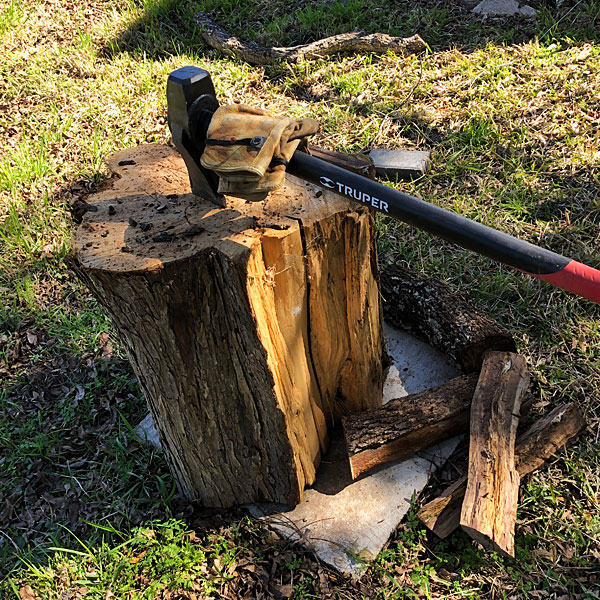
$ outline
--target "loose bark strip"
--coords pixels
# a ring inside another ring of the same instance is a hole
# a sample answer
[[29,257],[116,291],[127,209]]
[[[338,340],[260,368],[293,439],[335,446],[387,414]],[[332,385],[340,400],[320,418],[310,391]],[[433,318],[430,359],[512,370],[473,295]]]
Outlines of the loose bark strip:
[[478,371],[481,366],[484,353],[488,350],[508,351],[512,352],[516,350],[515,342],[510,335],[502,326],[455,294],[443,283],[410,270],[396,266],[389,266],[380,273],[383,302],[383,312],[385,320],[394,326],[404,328],[427,341],[450,357],[464,373]]
[[383,33],[368,34],[364,32],[353,32],[336,35],[306,44],[290,47],[265,47],[253,42],[247,42],[229,34],[205,13],[200,12],[195,15],[195,22],[200,27],[203,38],[209,46],[218,50],[225,54],[255,65],[266,65],[278,60],[290,62],[297,62],[304,57],[315,58],[343,52],[362,53],[383,53],[390,52],[402,55],[416,54],[425,50],[427,46],[420,36],[416,35],[406,38],[393,37]]
[[342,419],[350,467],[353,479],[370,469],[410,455],[465,431],[468,427],[471,401],[477,384],[477,374],[473,373],[456,378],[441,386],[394,400],[374,410],[348,415]]
[[519,475],[514,463],[514,449],[521,402],[529,386],[529,377],[524,357],[515,353],[489,352],[485,356],[471,407],[468,479],[461,512],[460,525],[467,534],[487,548],[508,556],[514,556],[514,534],[518,499]]
[[[77,270],[106,310],[126,348],[145,395],[167,459],[183,495],[207,506],[223,506],[267,500],[294,505],[300,500],[304,486],[313,482],[322,451],[327,447],[327,426],[339,412],[372,409],[381,403],[383,344],[377,277],[374,227],[371,212],[325,190],[319,198],[314,188],[294,178],[263,202],[248,203],[228,197],[225,209],[191,193],[183,159],[167,146],[150,145],[124,151],[113,157],[108,165],[116,175],[97,193],[86,200],[97,209],[85,212],[75,240]],[[335,301],[325,324],[311,305],[326,306]],[[362,283],[347,289],[344,284],[354,276]],[[356,313],[363,315],[360,330],[355,332]],[[318,357],[325,357],[325,365],[314,364]],[[317,230],[320,238],[307,244]],[[335,330],[335,339],[323,328]]]
[[[586,424],[580,409],[575,405],[571,403],[559,405],[549,413],[534,423],[523,435],[518,438],[515,450],[515,464],[521,479],[538,468],[584,429]],[[460,478],[445,490],[439,497],[424,505],[417,514],[417,518],[430,530],[443,540],[459,527],[462,502],[466,488],[466,476]]]

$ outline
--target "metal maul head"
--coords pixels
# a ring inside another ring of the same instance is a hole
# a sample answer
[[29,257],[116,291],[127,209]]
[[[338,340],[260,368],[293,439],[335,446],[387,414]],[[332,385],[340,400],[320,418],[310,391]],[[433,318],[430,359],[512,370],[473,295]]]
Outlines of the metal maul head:
[[195,195],[201,196],[223,206],[223,199],[217,194],[218,178],[213,172],[201,167],[200,158],[204,150],[207,128],[213,113],[219,107],[210,74],[206,70],[192,66],[185,66],[174,71],[168,76],[167,89],[168,123],[175,146],[182,156],[187,167],[192,191]]

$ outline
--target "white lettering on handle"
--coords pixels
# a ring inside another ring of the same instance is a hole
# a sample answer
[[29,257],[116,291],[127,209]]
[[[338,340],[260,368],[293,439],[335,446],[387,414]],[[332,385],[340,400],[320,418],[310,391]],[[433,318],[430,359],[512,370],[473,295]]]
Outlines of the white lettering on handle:
[[321,177],[320,180],[321,184],[331,189],[337,188],[338,193],[366,204],[370,204],[374,208],[378,209],[384,212],[389,212],[389,207],[388,203],[375,197],[371,197],[368,193],[357,190],[343,183],[337,182],[325,177]]

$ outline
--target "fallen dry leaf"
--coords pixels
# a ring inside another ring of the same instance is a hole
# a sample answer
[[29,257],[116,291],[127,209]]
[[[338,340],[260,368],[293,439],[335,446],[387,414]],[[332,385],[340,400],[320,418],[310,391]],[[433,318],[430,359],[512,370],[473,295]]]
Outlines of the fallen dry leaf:
[[19,595],[21,599],[22,600],[38,600],[39,598],[34,592],[30,585],[25,585],[19,589]]

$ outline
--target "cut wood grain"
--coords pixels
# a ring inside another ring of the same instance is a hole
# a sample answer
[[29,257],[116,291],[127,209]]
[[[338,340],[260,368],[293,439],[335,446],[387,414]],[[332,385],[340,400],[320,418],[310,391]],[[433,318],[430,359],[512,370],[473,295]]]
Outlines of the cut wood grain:
[[201,30],[202,37],[209,46],[218,50],[225,54],[255,65],[266,65],[277,61],[298,62],[302,57],[315,58],[344,52],[377,53],[383,53],[390,52],[403,55],[415,54],[424,51],[427,46],[420,36],[416,35],[406,38],[393,37],[386,34],[379,33],[369,34],[358,31],[335,35],[306,44],[290,47],[265,47],[250,41],[244,41],[231,35],[211,19],[209,15],[203,12],[195,14],[195,22]]
[[519,475],[514,463],[514,449],[521,402],[529,386],[529,376],[524,356],[508,352],[489,352],[485,355],[471,407],[470,426],[468,480],[461,511],[460,524],[463,530],[487,549],[492,549],[506,556],[514,556],[514,534],[518,499]]
[[370,212],[326,191],[318,194],[316,189],[294,178],[263,202],[249,203],[229,197],[224,209],[190,193],[187,170],[180,156],[167,146],[148,145],[118,153],[108,163],[114,175],[100,192],[86,199],[97,210],[85,212],[75,240],[77,270],[108,313],[125,346],[148,403],[169,465],[184,496],[210,507],[269,500],[293,505],[300,500],[304,486],[313,482],[321,453],[327,445],[327,425],[340,413],[377,407],[381,401],[383,346],[376,267],[374,227]]
[[[561,404],[536,422],[518,438],[515,450],[515,464],[521,479],[541,466],[561,448],[583,431],[586,425],[582,412],[575,404]],[[441,495],[423,506],[417,513],[417,519],[440,538],[444,539],[459,527],[462,502],[466,488],[467,477],[463,476],[446,489]]]
[[354,479],[370,469],[411,455],[418,451],[432,446],[468,429],[471,400],[477,383],[477,374],[473,373],[458,377],[440,386],[391,401],[380,407],[370,411],[348,415],[342,420],[352,478]]
[[442,282],[398,266],[390,266],[380,271],[384,318],[392,325],[409,330],[446,354],[464,372],[478,371],[481,366],[484,353],[489,350],[508,351],[512,352],[516,350],[514,341],[508,332],[498,323],[482,312],[474,308]]

